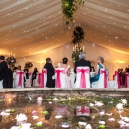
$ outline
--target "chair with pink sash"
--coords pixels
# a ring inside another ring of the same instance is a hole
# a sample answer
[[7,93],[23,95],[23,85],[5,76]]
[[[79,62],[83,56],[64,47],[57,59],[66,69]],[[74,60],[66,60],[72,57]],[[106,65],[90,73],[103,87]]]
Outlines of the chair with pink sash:
[[66,77],[65,68],[55,68],[55,88],[69,88],[67,86]]
[[98,81],[92,83],[92,88],[107,88],[107,81],[106,70],[104,69],[100,69],[100,76]]
[[125,88],[129,88],[129,73],[126,73],[125,76]]
[[75,87],[73,88],[90,88],[90,73],[89,75],[90,71],[89,67],[77,67],[76,70],[76,78]]
[[117,71],[115,71],[114,80],[112,81],[108,81],[108,88],[120,88],[120,83],[119,76],[119,72]]
[[16,77],[15,81],[15,85],[16,87],[14,88],[24,88],[24,71],[18,70],[16,72],[16,76],[14,77]]
[[41,79],[40,88],[46,88],[47,76],[47,70],[45,69],[43,69],[41,75]]
[[36,79],[33,80],[33,86],[40,86],[41,82],[41,73],[37,73],[36,75]]
[[28,73],[29,75],[29,77],[28,80],[25,73],[24,75],[26,81],[25,83],[25,87],[31,87],[32,74],[33,73]]

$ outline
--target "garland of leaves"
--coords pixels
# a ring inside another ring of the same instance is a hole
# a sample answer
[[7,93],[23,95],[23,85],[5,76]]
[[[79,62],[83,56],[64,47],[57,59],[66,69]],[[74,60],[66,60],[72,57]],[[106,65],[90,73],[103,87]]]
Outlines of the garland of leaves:
[[76,47],[74,52],[72,54],[72,58],[74,62],[78,61],[79,60],[79,56],[82,51],[83,51],[81,47],[80,48],[81,44],[79,43],[81,43],[85,36],[85,34],[83,30],[84,29],[79,26],[76,26],[74,29],[73,34],[72,38],[73,37],[72,43],[76,45],[77,43],[78,45],[78,47]]
[[64,16],[65,22],[65,24],[68,25],[70,21],[73,21],[74,19],[74,15],[76,11],[80,5],[84,4],[84,1],[86,0],[62,0],[62,11],[65,17]]
[[72,43],[74,44],[81,43],[85,36],[85,34],[83,30],[84,29],[79,26],[76,26],[74,29],[73,34],[72,38],[73,37]]
[[6,61],[8,65],[9,64],[13,69],[15,67],[16,59],[14,56],[10,56],[11,57],[7,57]]
[[25,64],[25,68],[29,68],[33,67],[33,66],[32,62],[28,62],[26,63]]

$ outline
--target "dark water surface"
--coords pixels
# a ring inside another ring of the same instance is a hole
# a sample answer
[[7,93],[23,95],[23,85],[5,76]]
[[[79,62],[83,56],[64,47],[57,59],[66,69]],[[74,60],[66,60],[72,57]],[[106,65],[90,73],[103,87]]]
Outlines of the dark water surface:
[[[50,96],[52,97],[46,98],[42,101],[37,101],[36,99],[32,99],[31,101],[28,99],[15,100],[7,101],[1,101],[0,104],[0,112],[1,112],[7,109],[14,109],[15,111],[8,117],[4,117],[0,116],[0,129],[9,129],[13,126],[17,125],[16,119],[15,119],[17,114],[23,113],[28,117],[27,122],[27,123],[31,123],[33,129],[63,129],[62,124],[69,125],[70,125],[69,129],[85,129],[85,127],[81,126],[79,126],[78,122],[86,122],[87,124],[91,124],[92,128],[93,129],[101,128],[104,126],[100,126],[99,122],[101,121],[105,121],[104,125],[106,129],[120,129],[120,125],[118,123],[119,120],[121,120],[120,115],[124,117],[128,117],[129,115],[129,110],[128,103],[123,107],[125,108],[119,111],[116,109],[116,105],[121,102],[121,98],[115,98],[109,97],[111,98],[97,97],[98,98],[92,97],[86,97],[82,96],[76,97],[69,97],[63,96],[65,97],[56,96],[57,100],[55,102],[55,96]],[[95,103],[95,101],[101,102],[105,105],[98,107],[99,106],[90,107],[90,116],[85,116],[83,113],[82,111],[82,115],[78,116],[76,114],[76,110],[78,106],[88,106],[89,108],[90,103]],[[35,116],[39,116],[39,119],[33,120],[32,116],[35,115],[31,113],[35,110],[36,112]],[[36,127],[36,123],[42,121],[42,123],[43,123],[41,127]],[[107,120],[110,118],[114,118],[115,120],[116,121],[111,121]],[[63,118],[56,118],[54,117],[59,115],[63,116],[61,117]],[[105,112],[105,114],[100,116],[100,112]],[[49,113],[44,114],[43,111],[47,111]],[[108,114],[112,113],[112,115],[106,115],[107,112]],[[127,97],[127,103],[129,99]]]

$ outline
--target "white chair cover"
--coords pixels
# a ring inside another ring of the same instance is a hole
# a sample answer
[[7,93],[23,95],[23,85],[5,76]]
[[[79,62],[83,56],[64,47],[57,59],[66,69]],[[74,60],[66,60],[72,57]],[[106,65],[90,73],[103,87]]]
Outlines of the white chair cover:
[[16,80],[16,72],[13,72],[13,88],[16,88],[17,87]]
[[3,89],[3,80],[1,80],[0,83],[0,89]]
[[100,77],[98,81],[92,83],[92,88],[107,88],[107,81],[106,70],[104,69],[100,69]]
[[77,72],[76,77],[75,88],[90,88],[90,73],[89,75],[90,71],[89,67],[77,67],[76,70],[76,74]]
[[37,73],[36,75],[36,79],[33,80],[33,86],[40,86],[41,80],[41,73]]
[[24,88],[24,71],[18,70],[16,72],[16,81],[15,79],[16,83],[15,81],[16,87],[17,88]]
[[76,75],[73,70],[75,69],[71,69],[71,71],[69,77],[71,81],[71,88],[74,88],[75,83],[74,85],[75,82],[75,79]]
[[26,78],[26,74],[24,74],[25,80],[26,80],[25,85],[25,87],[31,87],[32,74],[33,73],[29,73],[29,79]]
[[48,70],[44,69],[42,71],[41,77],[41,81],[40,88],[46,88],[47,76],[47,71]]
[[108,81],[108,88],[120,88],[119,73],[120,72],[116,71],[115,72],[114,80],[112,81]]
[[125,78],[125,87],[128,88],[129,88],[129,73],[126,73]]
[[55,87],[58,88],[68,88],[67,85],[65,74],[65,68],[55,68]]

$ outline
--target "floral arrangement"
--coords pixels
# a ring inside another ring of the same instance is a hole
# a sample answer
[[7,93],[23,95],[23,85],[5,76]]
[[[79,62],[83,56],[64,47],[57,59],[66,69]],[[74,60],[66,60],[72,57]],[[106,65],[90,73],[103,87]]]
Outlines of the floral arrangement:
[[33,66],[32,62],[28,62],[26,63],[25,64],[25,68],[29,68],[33,67]]
[[9,56],[11,57],[7,57],[6,62],[11,65],[12,68],[15,67],[16,59],[14,56]]
[[74,44],[81,43],[85,36],[85,34],[83,30],[84,29],[79,26],[76,26],[74,29],[73,34],[72,38],[73,37],[72,43]]
[[65,23],[67,26],[69,23],[69,22],[74,20],[75,13],[79,6],[84,4],[84,1],[86,0],[62,0],[62,11],[64,15]]

